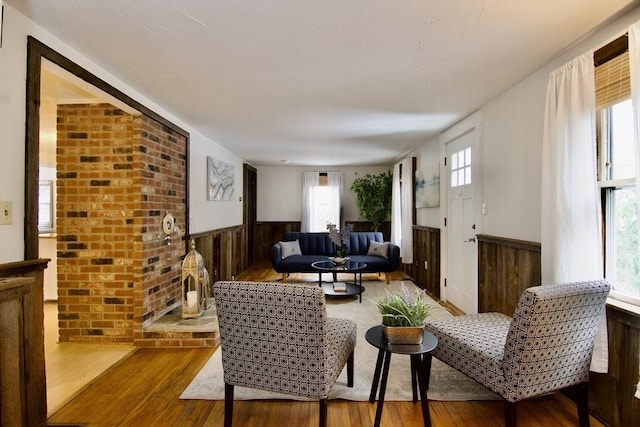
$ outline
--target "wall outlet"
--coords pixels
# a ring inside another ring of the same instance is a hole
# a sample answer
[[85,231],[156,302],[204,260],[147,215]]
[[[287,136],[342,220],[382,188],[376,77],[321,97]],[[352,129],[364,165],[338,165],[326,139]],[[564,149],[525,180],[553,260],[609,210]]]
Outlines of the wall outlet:
[[13,224],[13,209],[11,201],[0,201],[0,224]]

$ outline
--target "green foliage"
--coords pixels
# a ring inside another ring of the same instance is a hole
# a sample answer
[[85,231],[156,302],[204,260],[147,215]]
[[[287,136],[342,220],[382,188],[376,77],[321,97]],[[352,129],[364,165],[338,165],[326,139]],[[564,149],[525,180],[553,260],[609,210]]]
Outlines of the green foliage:
[[356,196],[356,204],[362,219],[373,222],[375,232],[381,228],[383,222],[387,219],[391,212],[392,190],[392,174],[390,170],[377,175],[366,174],[366,175],[355,179],[352,183],[350,189]]
[[422,290],[416,290],[413,294],[403,285],[401,293],[386,292],[385,296],[375,303],[382,316],[382,324],[388,326],[423,326],[426,318],[429,314],[432,308],[425,298],[425,292]]

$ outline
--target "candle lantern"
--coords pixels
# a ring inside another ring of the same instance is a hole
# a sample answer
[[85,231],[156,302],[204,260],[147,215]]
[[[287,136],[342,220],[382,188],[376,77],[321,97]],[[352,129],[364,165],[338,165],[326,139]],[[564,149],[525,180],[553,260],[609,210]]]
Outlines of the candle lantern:
[[190,251],[186,256],[182,264],[182,318],[195,318],[201,315],[207,307],[207,303],[209,296],[209,275],[204,265],[202,255],[195,249],[195,242],[192,238],[190,245]]

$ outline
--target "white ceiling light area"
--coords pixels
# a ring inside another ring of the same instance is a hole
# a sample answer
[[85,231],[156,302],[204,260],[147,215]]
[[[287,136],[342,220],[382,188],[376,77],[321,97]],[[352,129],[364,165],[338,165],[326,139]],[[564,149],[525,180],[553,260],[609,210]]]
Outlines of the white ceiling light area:
[[254,165],[287,165],[381,165],[393,163],[530,74],[553,57],[633,4],[634,0],[413,0],[210,0],[4,0],[43,27],[217,143]]

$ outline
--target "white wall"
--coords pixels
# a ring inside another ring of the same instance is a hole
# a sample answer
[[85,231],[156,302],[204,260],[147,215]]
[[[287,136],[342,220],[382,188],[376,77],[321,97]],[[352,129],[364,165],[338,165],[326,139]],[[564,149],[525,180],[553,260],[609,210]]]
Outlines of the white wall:
[[203,160],[209,155],[234,164],[236,189],[240,196],[242,189],[242,160],[195,130],[190,126],[143,95],[120,81],[99,65],[34,23],[9,5],[5,4],[3,28],[3,45],[0,51],[0,150],[0,200],[13,202],[13,225],[0,225],[0,263],[22,260],[24,251],[24,178],[25,102],[26,63],[27,35],[32,36],[120,90],[147,107],[186,130],[190,133],[190,220],[192,233],[242,224],[242,203],[237,200],[226,202],[206,202],[206,170]]
[[[479,158],[475,162],[482,168],[483,186],[481,193],[487,208],[487,215],[482,216],[482,233],[492,235],[541,242],[541,159],[546,89],[549,73],[567,62],[591,49],[596,50],[626,32],[630,24],[640,20],[640,7],[629,13],[590,36],[554,59],[513,87],[479,109],[482,117]],[[438,138],[434,138],[410,155],[418,157],[418,168],[424,159],[429,159],[441,154]],[[439,227],[440,210],[445,206],[441,203],[441,208],[419,209],[417,219],[419,225]]]
[[302,215],[302,174],[306,171],[335,172],[343,171],[343,193],[344,219],[348,221],[355,221],[360,220],[358,211],[355,205],[355,196],[349,189],[354,179],[358,176],[369,174],[376,175],[386,171],[392,170],[392,166],[327,167],[319,168],[314,166],[306,167],[284,166],[257,166],[257,220],[262,222],[275,221],[301,221]]

